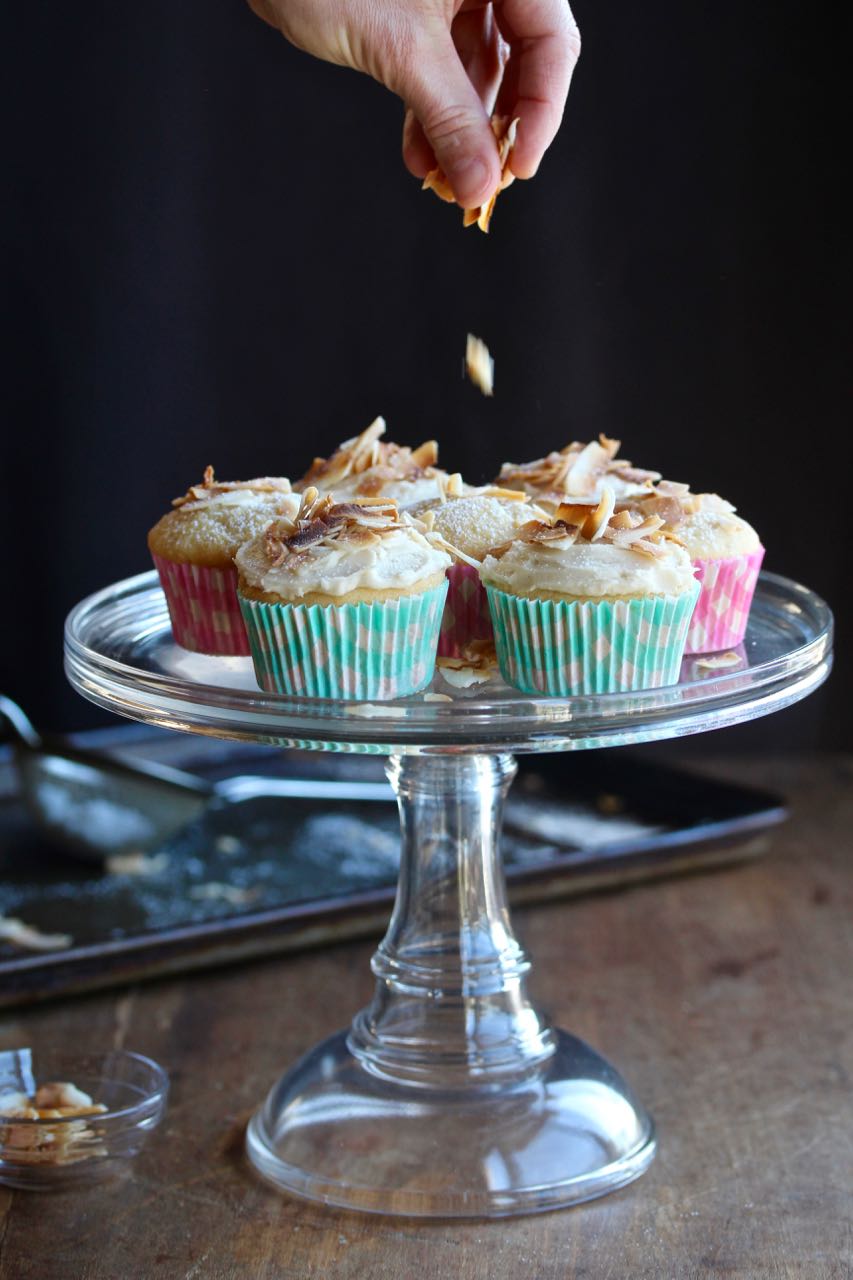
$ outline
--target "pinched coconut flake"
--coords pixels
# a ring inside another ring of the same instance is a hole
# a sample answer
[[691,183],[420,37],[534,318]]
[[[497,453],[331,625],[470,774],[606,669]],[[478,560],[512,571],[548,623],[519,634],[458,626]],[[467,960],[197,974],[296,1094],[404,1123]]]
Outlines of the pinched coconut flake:
[[[475,224],[484,232],[488,232],[490,222],[498,194],[515,180],[510,168],[511,153],[516,141],[519,120],[495,114],[491,118],[491,127],[496,139],[501,173],[499,185],[483,206],[465,209],[463,213],[463,226],[467,227]],[[445,202],[455,202],[455,195],[442,169],[438,166],[427,174],[422,185],[422,190],[432,190]]]
[[307,473],[297,484],[297,489],[319,484],[327,491],[351,477],[364,477],[357,487],[358,496],[379,496],[385,484],[390,481],[413,480],[433,476],[438,456],[437,441],[427,440],[415,449],[379,440],[386,430],[385,420],[380,416],[361,434],[342,443],[329,458],[315,458]]
[[202,484],[190,487],[184,496],[172,500],[172,506],[177,508],[190,503],[208,501],[222,494],[239,490],[247,490],[259,493],[275,493],[288,494],[292,491],[290,481],[282,477],[260,477],[246,481],[216,482],[213,466],[208,465],[205,470]]
[[484,341],[469,332],[466,341],[465,368],[469,378],[485,396],[493,397],[494,383],[494,361]]

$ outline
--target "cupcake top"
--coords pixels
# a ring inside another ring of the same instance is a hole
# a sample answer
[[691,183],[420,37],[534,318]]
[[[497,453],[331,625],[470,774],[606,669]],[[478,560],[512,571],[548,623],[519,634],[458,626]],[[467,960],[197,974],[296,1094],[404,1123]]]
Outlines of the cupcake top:
[[447,474],[437,468],[438,446],[434,440],[426,441],[415,449],[380,440],[386,430],[385,420],[379,417],[360,435],[342,443],[328,459],[316,458],[309,469],[295,487],[301,491],[312,485],[323,493],[334,492],[337,501],[379,496],[393,499],[400,510],[439,496],[439,480]]
[[626,460],[615,458],[622,443],[601,434],[598,441],[586,443],[572,442],[559,451],[549,453],[546,457],[522,464],[504,463],[497,479],[498,484],[525,491],[542,505],[555,508],[562,502],[574,497],[599,498],[605,485],[611,489],[619,500],[646,494],[654,481],[661,479],[659,473],[635,467]]
[[298,511],[271,524],[262,535],[240,548],[235,558],[242,588],[293,603],[314,595],[342,598],[353,591],[407,591],[442,575],[451,562],[449,555],[430,543],[428,536],[406,517],[402,517],[393,501],[383,498],[365,498],[359,503],[337,502],[332,494],[321,495],[311,486],[303,493]]
[[761,548],[759,536],[753,527],[735,513],[735,507],[729,502],[715,494],[692,494],[688,485],[670,481],[662,481],[637,505],[642,514],[654,514],[661,518],[667,531],[673,533],[685,547],[692,559],[717,559],[749,554]]
[[695,587],[694,569],[687,551],[665,533],[661,517],[624,510],[614,515],[615,495],[606,487],[599,504],[561,504],[552,521],[535,520],[524,526],[512,541],[494,550],[485,558],[481,570],[482,580],[512,594],[534,598],[549,595],[594,598],[681,594]]
[[537,517],[546,518],[545,513],[531,503],[526,493],[496,487],[488,487],[478,491],[447,496],[446,501],[430,506],[431,528],[465,558],[480,562],[491,549],[512,539],[518,530]]
[[151,553],[179,563],[192,563],[208,567],[224,567],[230,564],[239,546],[262,531],[265,526],[279,514],[293,514],[299,507],[299,497],[292,493],[289,480],[282,477],[263,477],[245,481],[216,482],[212,466],[207,466],[202,484],[191,486],[185,495],[172,501],[173,510],[163,516],[149,532],[148,543]]

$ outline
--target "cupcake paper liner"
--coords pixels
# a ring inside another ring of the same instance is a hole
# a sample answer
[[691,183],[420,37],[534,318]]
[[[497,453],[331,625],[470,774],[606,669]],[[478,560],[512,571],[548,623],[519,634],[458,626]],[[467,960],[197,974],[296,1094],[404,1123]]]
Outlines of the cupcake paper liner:
[[676,596],[659,595],[619,601],[563,601],[523,599],[487,585],[499,664],[504,680],[525,693],[564,696],[631,691],[677,683],[689,623],[700,588],[698,582],[693,589]]
[[697,559],[693,561],[702,588],[688,632],[685,652],[689,654],[714,652],[735,647],[743,641],[760,568],[765,552],[763,546],[747,555],[715,559]]
[[224,656],[245,656],[250,652],[247,634],[237,596],[238,571],[232,566],[217,568],[174,562],[157,555],[153,555],[168,606],[175,641],[184,648],[199,653]]
[[441,657],[462,657],[466,646],[476,640],[491,639],[493,634],[492,622],[485,588],[480,580],[479,569],[463,564],[455,564],[447,570],[448,592],[441,624],[438,652]]
[[433,675],[441,618],[447,587],[446,581],[424,592],[383,602],[334,605],[271,604],[239,597],[246,622],[257,681],[264,690],[294,696],[360,699],[384,701],[416,692],[428,684]]

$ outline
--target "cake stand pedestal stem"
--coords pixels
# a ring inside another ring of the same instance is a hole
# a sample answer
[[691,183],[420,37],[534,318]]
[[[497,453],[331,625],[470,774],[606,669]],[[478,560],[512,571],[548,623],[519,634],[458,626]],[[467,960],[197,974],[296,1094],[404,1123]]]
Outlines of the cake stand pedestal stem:
[[525,986],[531,962],[511,931],[499,843],[503,803],[517,766],[510,755],[453,754],[391,756],[387,771],[399,803],[402,835],[401,864],[396,902],[389,928],[371,963],[377,981],[373,1002],[355,1018],[349,1040],[350,1049],[367,1070],[388,1079],[425,1088],[477,1087],[519,1079],[540,1068],[555,1052],[555,1039],[548,1024],[530,1005]]

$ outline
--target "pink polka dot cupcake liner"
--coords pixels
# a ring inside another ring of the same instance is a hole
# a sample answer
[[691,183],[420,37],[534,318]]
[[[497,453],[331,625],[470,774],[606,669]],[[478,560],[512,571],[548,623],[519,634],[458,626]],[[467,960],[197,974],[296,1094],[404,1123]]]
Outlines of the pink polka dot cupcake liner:
[[174,639],[182,647],[194,652],[222,656],[247,656],[251,653],[245,624],[237,596],[238,571],[232,566],[216,568],[174,562],[153,554],[169,611]]
[[437,654],[442,657],[463,657],[465,648],[472,642],[493,639],[493,628],[486,590],[481,582],[478,569],[464,564],[456,564],[447,569],[448,591],[442,621]]
[[697,559],[693,562],[701,590],[689,627],[685,652],[689,654],[707,653],[735,647],[743,642],[760,569],[765,552],[760,546],[755,552],[745,555],[715,559]]

